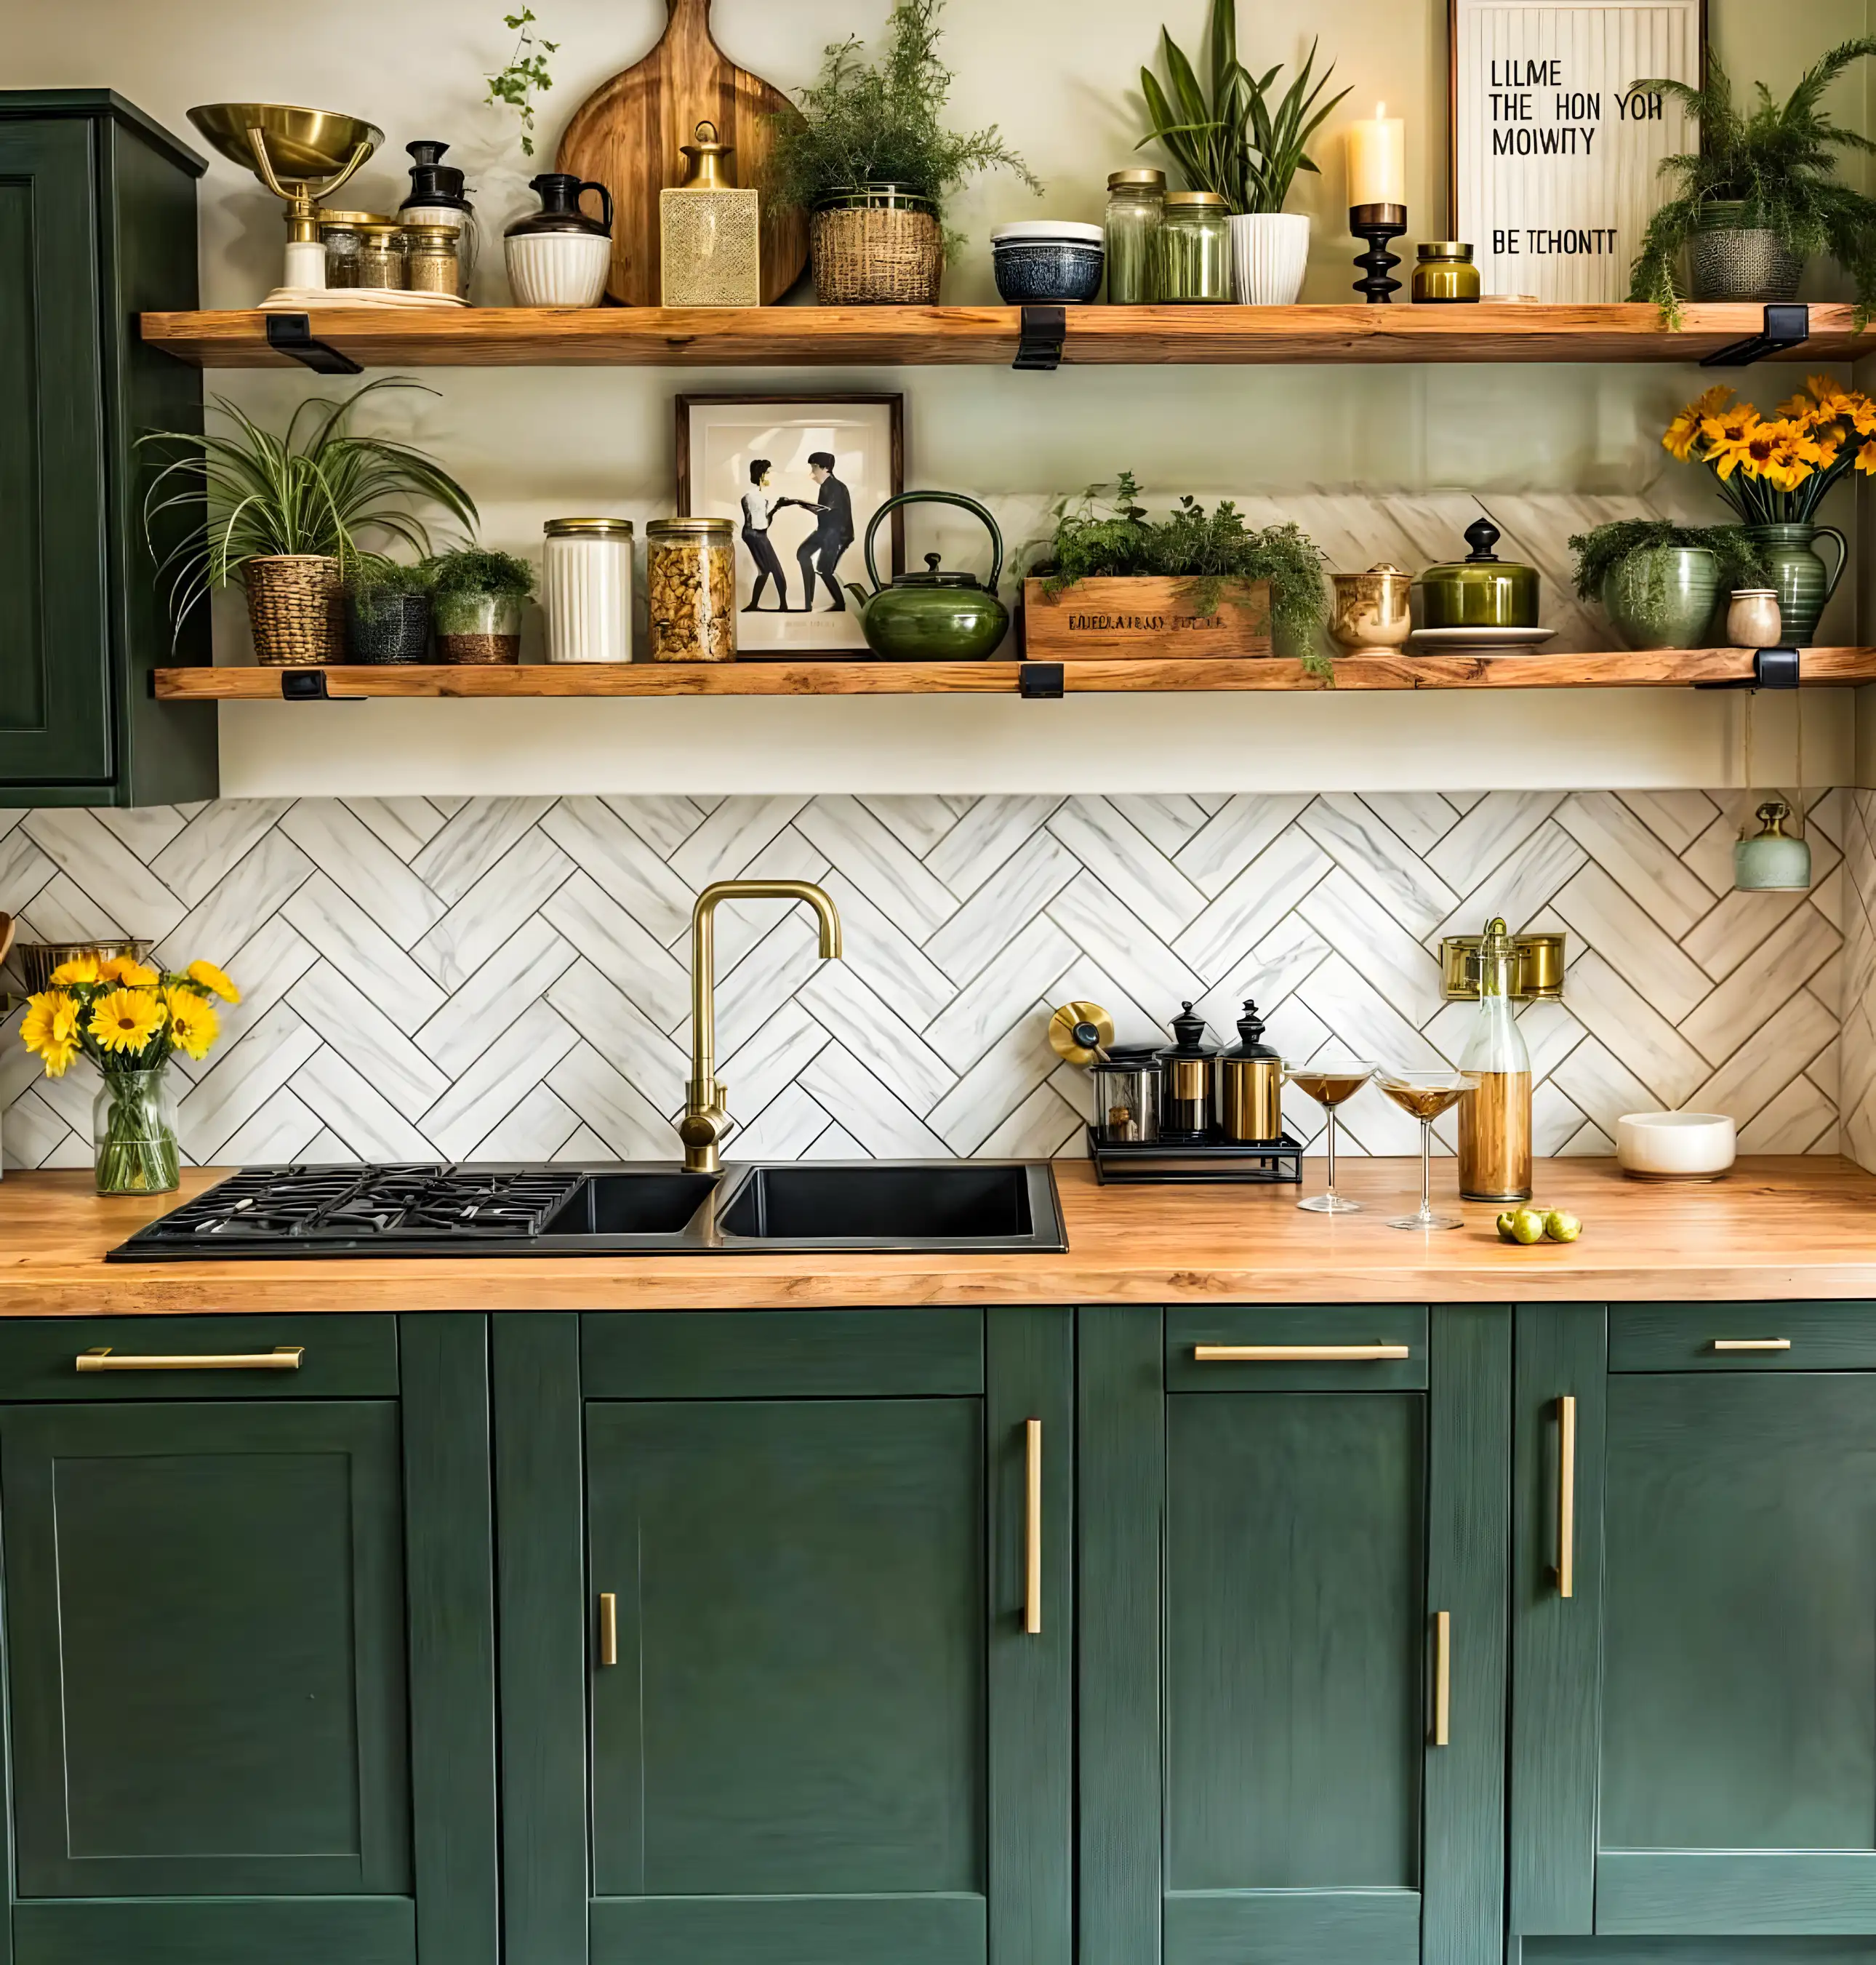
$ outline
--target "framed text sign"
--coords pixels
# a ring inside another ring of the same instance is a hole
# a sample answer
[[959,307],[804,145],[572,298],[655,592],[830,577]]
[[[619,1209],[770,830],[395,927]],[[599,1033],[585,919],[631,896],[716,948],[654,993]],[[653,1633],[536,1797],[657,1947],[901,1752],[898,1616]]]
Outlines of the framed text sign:
[[1698,127],[1672,101],[1631,86],[1645,77],[1698,81],[1704,57],[1704,0],[1450,0],[1450,207],[1453,238],[1473,243],[1484,294],[1523,294],[1551,302],[1609,302],[1626,298],[1630,269],[1648,220],[1667,192],[1657,175],[1662,157],[1697,146]]

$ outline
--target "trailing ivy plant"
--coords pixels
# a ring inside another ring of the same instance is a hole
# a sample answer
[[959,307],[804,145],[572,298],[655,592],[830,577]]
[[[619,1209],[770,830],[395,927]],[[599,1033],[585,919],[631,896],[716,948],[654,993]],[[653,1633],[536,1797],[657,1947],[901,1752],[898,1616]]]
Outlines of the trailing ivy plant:
[[560,43],[538,37],[534,31],[538,22],[532,8],[524,6],[519,13],[503,15],[504,25],[520,36],[514,52],[506,66],[496,74],[487,76],[487,104],[506,104],[516,110],[520,128],[520,147],[525,156],[535,156],[535,94],[545,92],[553,86],[546,57],[558,51]]
[[1209,511],[1190,494],[1181,497],[1170,513],[1155,519],[1140,502],[1140,487],[1132,472],[1122,471],[1111,486],[1100,483],[1055,504],[1053,535],[1030,549],[1026,571],[1044,580],[1044,592],[1052,598],[1084,579],[1099,577],[1171,577],[1184,581],[1184,593],[1200,615],[1213,615],[1223,600],[1248,605],[1241,584],[1268,580],[1273,619],[1311,674],[1330,678],[1333,665],[1315,644],[1326,612],[1319,551],[1293,522],[1251,529],[1232,500],[1222,500]]
[[1742,226],[1772,230],[1796,257],[1828,255],[1851,277],[1856,295],[1855,326],[1860,333],[1876,311],[1876,201],[1838,179],[1836,152],[1876,152],[1876,142],[1837,124],[1821,101],[1831,84],[1856,61],[1876,53],[1876,37],[1864,37],[1839,45],[1808,69],[1789,98],[1781,105],[1761,82],[1749,108],[1736,102],[1729,74],[1710,50],[1700,88],[1666,78],[1637,81],[1631,90],[1663,94],[1679,103],[1700,125],[1700,150],[1664,158],[1659,169],[1679,188],[1651,217],[1631,274],[1630,300],[1656,302],[1669,326],[1682,317],[1681,254],[1701,226],[1702,210],[1715,202],[1743,203]]
[[[1721,592],[1767,584],[1770,573],[1759,548],[1741,526],[1686,526],[1662,519],[1611,521],[1568,540],[1576,558],[1576,590],[1580,599],[1599,600],[1605,579],[1620,563],[1635,553],[1669,547],[1704,549],[1715,555]],[[1651,600],[1661,597],[1650,590]]]

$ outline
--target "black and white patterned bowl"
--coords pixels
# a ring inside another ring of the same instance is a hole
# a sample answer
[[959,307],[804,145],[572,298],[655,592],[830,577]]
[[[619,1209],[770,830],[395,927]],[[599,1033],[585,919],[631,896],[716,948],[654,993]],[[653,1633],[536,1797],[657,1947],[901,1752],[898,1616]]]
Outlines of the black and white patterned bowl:
[[992,258],[997,291],[1005,304],[1084,304],[1099,298],[1104,271],[1105,248],[1099,244],[1067,240],[1022,240],[993,244]]

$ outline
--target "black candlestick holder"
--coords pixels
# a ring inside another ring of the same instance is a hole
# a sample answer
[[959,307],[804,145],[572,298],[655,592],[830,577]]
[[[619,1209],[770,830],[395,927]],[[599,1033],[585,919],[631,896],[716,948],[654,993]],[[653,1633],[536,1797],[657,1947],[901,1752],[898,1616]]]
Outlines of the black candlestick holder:
[[1400,263],[1399,258],[1386,250],[1386,242],[1404,234],[1407,229],[1407,210],[1402,204],[1368,204],[1351,206],[1349,216],[1351,234],[1368,241],[1369,251],[1356,257],[1354,264],[1364,269],[1367,276],[1354,283],[1354,290],[1364,295],[1368,304],[1388,304],[1402,283],[1388,276],[1391,269]]

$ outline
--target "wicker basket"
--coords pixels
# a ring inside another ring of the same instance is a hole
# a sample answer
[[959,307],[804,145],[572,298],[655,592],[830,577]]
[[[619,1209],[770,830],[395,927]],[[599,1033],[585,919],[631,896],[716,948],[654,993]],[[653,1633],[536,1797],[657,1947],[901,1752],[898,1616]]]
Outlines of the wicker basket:
[[818,301],[823,306],[876,304],[936,305],[943,265],[943,233],[936,215],[901,198],[888,203],[857,201],[821,207],[813,213],[811,236],[811,260]]
[[298,667],[343,662],[345,646],[343,591],[339,559],[328,555],[295,555],[259,556],[248,561],[243,571],[253,643],[258,662],[265,666]]

